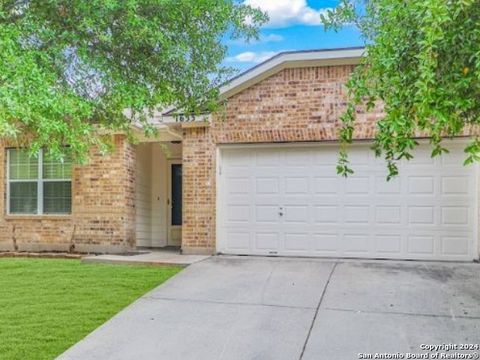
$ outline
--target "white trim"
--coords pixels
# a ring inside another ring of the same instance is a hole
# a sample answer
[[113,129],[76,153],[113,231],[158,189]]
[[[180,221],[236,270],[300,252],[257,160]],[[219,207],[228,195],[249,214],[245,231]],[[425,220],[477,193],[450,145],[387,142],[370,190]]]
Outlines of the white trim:
[[220,253],[225,247],[224,241],[220,229],[223,222],[223,214],[220,210],[223,199],[224,177],[222,177],[222,150],[218,145],[216,148],[216,162],[215,175],[216,179],[215,184],[216,184],[215,188],[216,194],[215,193],[216,202],[215,207],[216,205],[215,212],[216,216],[215,221],[215,236],[216,240],[215,244],[216,252]]
[[43,148],[39,150],[37,162],[38,160],[37,183],[37,214],[39,215],[43,215],[44,211],[43,210],[43,160]]
[[6,168],[7,166],[6,174],[6,178],[7,192],[5,202],[6,202],[5,206],[7,215],[10,215],[10,179],[9,181],[10,175],[10,152],[8,148],[5,150],[7,154],[7,159]]
[[480,173],[479,168],[479,163],[475,163],[469,166],[474,166],[474,187],[477,194],[475,201],[476,201],[476,205],[474,208],[474,216],[473,214],[475,220],[474,225],[474,233],[476,237],[476,241],[471,245],[475,248],[469,249],[470,253],[474,255],[475,259],[480,259],[480,242],[479,223],[480,219],[479,218],[480,211],[479,207],[480,207],[479,177]]

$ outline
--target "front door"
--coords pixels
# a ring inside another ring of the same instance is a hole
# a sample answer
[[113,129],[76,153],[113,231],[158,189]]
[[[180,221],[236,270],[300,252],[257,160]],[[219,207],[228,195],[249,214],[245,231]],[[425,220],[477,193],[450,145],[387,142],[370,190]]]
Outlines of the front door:
[[178,162],[171,162],[169,165],[169,170],[170,174],[169,179],[170,186],[169,187],[169,222],[168,241],[168,245],[173,246],[180,246],[181,244],[182,209],[182,164]]

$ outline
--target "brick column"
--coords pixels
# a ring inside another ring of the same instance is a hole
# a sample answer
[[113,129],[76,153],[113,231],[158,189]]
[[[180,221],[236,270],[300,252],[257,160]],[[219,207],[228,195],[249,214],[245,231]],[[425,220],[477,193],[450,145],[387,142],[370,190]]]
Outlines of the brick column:
[[215,178],[215,145],[212,140],[211,133],[208,123],[188,124],[183,125],[183,213],[182,236],[182,252],[188,254],[211,254],[215,252],[215,199],[216,195]]

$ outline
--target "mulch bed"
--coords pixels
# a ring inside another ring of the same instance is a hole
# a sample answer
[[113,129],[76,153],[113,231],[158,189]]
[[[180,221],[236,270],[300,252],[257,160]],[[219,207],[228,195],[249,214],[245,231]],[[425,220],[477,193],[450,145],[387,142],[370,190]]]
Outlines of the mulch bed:
[[0,252],[0,258],[5,257],[16,257],[39,258],[51,258],[72,259],[78,259],[83,258],[84,254],[65,253],[59,252]]

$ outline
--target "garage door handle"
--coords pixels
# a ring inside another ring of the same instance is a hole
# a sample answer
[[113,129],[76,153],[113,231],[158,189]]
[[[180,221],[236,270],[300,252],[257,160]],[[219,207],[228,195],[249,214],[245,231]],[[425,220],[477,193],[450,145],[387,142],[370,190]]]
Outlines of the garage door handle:
[[283,212],[279,212],[279,216],[283,216]]

